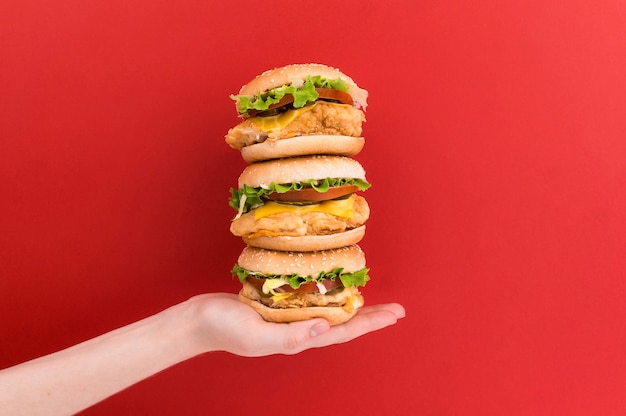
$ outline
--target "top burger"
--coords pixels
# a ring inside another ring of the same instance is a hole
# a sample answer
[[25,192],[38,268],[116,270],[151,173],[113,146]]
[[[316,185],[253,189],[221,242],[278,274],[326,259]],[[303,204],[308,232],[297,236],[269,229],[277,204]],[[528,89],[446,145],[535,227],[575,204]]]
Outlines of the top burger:
[[270,159],[317,154],[348,156],[355,156],[363,148],[362,124],[365,120],[364,112],[367,106],[367,91],[358,87],[352,79],[337,69],[320,64],[293,64],[264,72],[242,87],[238,94],[230,97],[235,100],[238,113],[244,120],[229,131],[225,138],[226,142],[233,148],[240,150],[244,160],[250,163]]

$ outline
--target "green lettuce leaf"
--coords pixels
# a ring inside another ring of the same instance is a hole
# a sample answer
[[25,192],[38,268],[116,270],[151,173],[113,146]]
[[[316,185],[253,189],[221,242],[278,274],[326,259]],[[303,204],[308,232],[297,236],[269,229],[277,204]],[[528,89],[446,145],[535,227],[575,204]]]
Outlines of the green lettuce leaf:
[[231,272],[234,279],[236,276],[242,284],[247,277],[253,277],[261,279],[285,278],[293,289],[298,289],[301,284],[309,282],[320,282],[325,279],[329,279],[333,281],[339,277],[344,287],[355,287],[364,286],[370,279],[368,273],[370,268],[364,268],[356,272],[348,273],[344,273],[342,268],[336,268],[328,272],[321,272],[314,276],[303,276],[295,274],[289,275],[280,275],[266,274],[251,272],[235,264]]
[[294,98],[293,107],[298,108],[304,107],[307,103],[316,101],[319,96],[315,88],[320,88],[335,89],[343,91],[348,91],[348,87],[342,79],[327,79],[320,76],[307,76],[303,85],[299,89],[291,85],[285,85],[256,95],[252,97],[243,95],[233,95],[230,97],[237,102],[238,113],[248,118],[248,110],[257,110],[262,111],[266,110],[273,104],[280,102],[281,99],[287,95],[293,95]]
[[310,180],[289,184],[280,184],[270,183],[267,188],[256,188],[246,185],[242,188],[238,189],[230,188],[231,196],[229,200],[229,206],[238,211],[242,197],[245,195],[246,197],[242,213],[248,212],[264,204],[265,201],[263,197],[274,192],[283,193],[293,190],[300,190],[304,188],[312,188],[321,193],[328,191],[332,187],[336,187],[346,185],[355,185],[362,191],[366,190],[372,185],[363,180],[351,178],[326,178],[323,180]]

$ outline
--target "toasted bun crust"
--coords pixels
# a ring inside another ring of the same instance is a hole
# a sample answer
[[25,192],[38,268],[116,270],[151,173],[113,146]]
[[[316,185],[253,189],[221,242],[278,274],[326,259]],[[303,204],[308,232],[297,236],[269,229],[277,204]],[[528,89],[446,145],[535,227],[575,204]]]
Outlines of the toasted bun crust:
[[334,79],[341,78],[346,84],[348,88],[348,92],[352,97],[356,106],[365,110],[367,106],[367,91],[358,87],[356,83],[348,76],[336,68],[320,64],[310,63],[308,64],[293,64],[282,67],[272,69],[264,72],[256,77],[247,84],[241,87],[239,94],[252,97],[258,94],[283,85],[300,84],[305,80],[307,76],[314,76],[319,75],[328,79]]
[[333,234],[325,235],[285,236],[264,236],[251,239],[247,237],[242,237],[243,241],[248,245],[254,247],[272,250],[301,252],[329,250],[354,245],[361,241],[365,234],[365,224],[360,227],[343,232]]
[[252,163],[266,160],[318,154],[325,155],[353,156],[359,153],[363,148],[365,141],[363,137],[354,137],[338,135],[308,135],[290,138],[286,140],[267,140],[261,143],[246,146],[241,149],[241,155],[246,162]]
[[[250,299],[244,296],[240,292],[239,297],[240,301],[249,305],[254,309],[267,321],[281,323],[293,322],[317,318],[323,318],[327,320],[331,326],[343,323],[351,319],[357,313],[358,307],[349,312],[341,307],[313,307],[293,308],[277,309],[268,307],[256,301]],[[363,304],[362,296],[359,295],[361,304]]]
[[288,275],[297,274],[301,276],[315,276],[322,272],[328,272],[339,267],[343,268],[345,273],[356,272],[366,267],[365,255],[357,244],[345,247],[321,251],[303,252],[288,252],[263,249],[249,246],[244,248],[238,259],[237,264],[241,267],[253,272],[277,275]]
[[347,157],[337,156],[314,155],[310,156],[273,160],[251,164],[245,168],[238,180],[238,185],[240,189],[245,185],[256,187],[267,187],[272,182],[279,184],[286,184],[314,179],[337,178],[350,178],[366,180],[364,168],[355,160]]

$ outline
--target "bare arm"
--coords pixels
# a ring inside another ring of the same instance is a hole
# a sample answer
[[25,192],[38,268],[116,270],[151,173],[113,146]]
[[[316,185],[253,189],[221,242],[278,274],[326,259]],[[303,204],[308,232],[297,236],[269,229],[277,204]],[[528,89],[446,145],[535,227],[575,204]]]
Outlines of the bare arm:
[[275,354],[294,354],[304,350],[348,341],[366,333],[391,325],[404,315],[404,309],[398,304],[378,305],[364,308],[348,323],[330,328],[323,318],[288,324],[267,323],[249,307],[239,302],[234,294],[207,294],[198,296],[145,319],[64,350],[0,371],[0,415],[66,415],[75,413],[92,405],[159,371],[197,355],[212,351],[225,351],[244,356],[259,356]]

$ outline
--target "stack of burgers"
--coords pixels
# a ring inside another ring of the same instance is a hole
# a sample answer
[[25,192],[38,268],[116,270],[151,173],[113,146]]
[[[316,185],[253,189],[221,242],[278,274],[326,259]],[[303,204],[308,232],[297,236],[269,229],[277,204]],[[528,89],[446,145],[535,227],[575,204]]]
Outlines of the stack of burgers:
[[370,214],[367,202],[358,194],[369,187],[363,167],[351,157],[359,153],[365,142],[361,135],[368,95],[352,79],[337,69],[319,64],[297,64],[266,71],[242,87],[238,95],[233,95],[239,116],[244,120],[228,132],[225,139],[232,148],[240,150],[243,158],[249,164],[240,175],[237,189],[231,189],[230,206],[237,211],[230,228],[233,234],[242,238],[246,245],[232,271],[243,285],[239,295],[240,300],[252,306],[265,320],[273,322],[292,322],[321,316],[334,326],[352,318],[364,302],[358,288],[369,280],[363,252],[357,244],[364,236],[366,222]]

